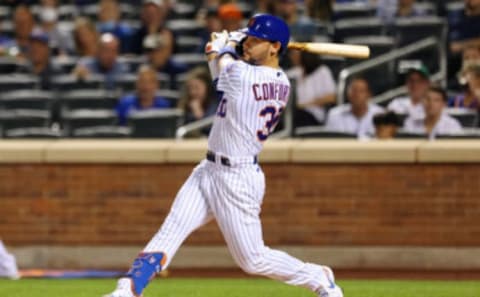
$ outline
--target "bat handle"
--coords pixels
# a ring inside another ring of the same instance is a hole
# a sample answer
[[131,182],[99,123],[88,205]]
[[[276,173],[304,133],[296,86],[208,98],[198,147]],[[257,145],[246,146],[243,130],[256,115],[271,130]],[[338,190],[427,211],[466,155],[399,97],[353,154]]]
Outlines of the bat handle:
[[288,48],[290,49],[301,50],[305,50],[306,46],[306,44],[305,43],[295,42],[289,42],[288,44]]

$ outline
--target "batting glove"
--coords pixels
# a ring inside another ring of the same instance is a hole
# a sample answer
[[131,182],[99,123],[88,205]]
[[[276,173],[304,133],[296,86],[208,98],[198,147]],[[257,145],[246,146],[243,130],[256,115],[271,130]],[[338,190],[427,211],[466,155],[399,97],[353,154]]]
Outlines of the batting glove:
[[207,43],[205,48],[205,52],[207,55],[214,52],[218,53],[219,52],[224,48],[228,41],[228,32],[224,30],[223,32],[215,32],[211,33],[211,40]]
[[236,44],[240,44],[247,36],[244,32],[240,31],[233,31],[228,33],[228,42],[235,42]]

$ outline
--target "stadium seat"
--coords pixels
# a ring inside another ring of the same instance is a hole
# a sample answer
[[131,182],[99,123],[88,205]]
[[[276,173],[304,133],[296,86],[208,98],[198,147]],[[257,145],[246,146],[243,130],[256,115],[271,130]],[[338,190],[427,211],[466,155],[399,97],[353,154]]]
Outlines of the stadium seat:
[[147,59],[143,56],[128,55],[124,55],[119,57],[119,61],[124,63],[127,64],[131,73],[136,73],[141,64],[145,64],[147,63]]
[[[462,21],[465,16],[465,11],[464,13],[465,5],[463,1],[455,1],[457,2],[452,2],[447,4],[446,7],[446,11],[447,21],[450,28],[451,29],[449,33],[454,35],[458,33],[456,30],[455,32],[455,30]],[[450,36],[453,37],[457,37],[455,36]]]
[[438,38],[439,42],[440,41],[444,40],[444,33],[446,33],[446,22],[441,18],[434,16],[424,16],[420,17],[404,18],[399,18],[395,21],[394,26],[394,32],[396,41],[396,45],[399,47],[407,45],[425,38],[433,36]]
[[15,37],[14,36],[14,27],[13,23],[10,18],[7,18],[7,19],[1,22],[0,25],[1,30],[2,34],[11,38]]
[[452,135],[454,134],[448,135],[437,135],[436,139],[480,139],[480,129],[476,128],[464,128],[462,132],[463,133]]
[[305,126],[294,129],[294,137],[301,138],[341,138],[356,139],[357,135],[352,133],[348,133],[329,130],[322,126]]
[[177,17],[181,19],[194,19],[197,12],[194,5],[186,3],[174,3],[176,4],[172,7]]
[[90,90],[84,89],[79,90],[75,90],[64,92],[59,93],[58,98],[60,106],[62,110],[87,109],[109,109],[113,110],[117,104],[117,100],[118,96],[114,93],[105,90],[97,89]]
[[204,29],[202,25],[198,23],[195,19],[177,19],[175,20],[171,20],[167,21],[166,26],[167,28],[171,30],[178,36],[198,36],[198,34],[202,32],[203,28]]
[[363,18],[347,19],[338,21],[334,23],[334,37],[335,41],[340,42],[349,37],[352,37],[368,35],[384,35],[384,25],[380,19],[376,17],[371,17],[369,18]]
[[179,109],[153,109],[149,110],[136,111],[128,115],[128,124],[132,131],[132,137],[137,138],[171,138],[175,137],[176,129],[182,124],[183,118],[183,111]]
[[7,57],[0,57],[0,75],[3,74],[11,74],[17,72],[22,72],[27,67],[27,63],[23,63],[13,58]]
[[104,81],[104,77],[100,75],[90,75],[86,80],[80,80],[76,77],[72,75],[63,75],[61,76],[57,76],[52,79],[53,90],[54,89],[58,91],[66,91],[76,89],[98,89],[103,87]]
[[207,66],[207,61],[205,55],[201,53],[185,53],[181,54],[173,54],[172,59],[176,60],[181,63],[186,64],[190,69],[200,65]]
[[94,109],[96,110],[86,109],[77,109],[79,110],[66,111],[62,112],[61,117],[61,121],[65,131],[65,135],[71,136],[74,130],[81,128],[91,127],[98,126],[111,126],[117,124],[117,113],[113,110],[102,110]]
[[161,89],[156,92],[156,95],[163,97],[169,101],[170,102],[170,106],[175,107],[177,106],[181,94],[180,91],[168,89]]
[[137,75],[133,73],[124,73],[124,74],[116,76],[115,81],[116,90],[122,93],[129,93],[135,91],[136,85]]
[[98,3],[96,0],[97,3],[85,5],[82,8],[81,13],[82,15],[87,17],[93,21],[94,22],[96,22],[98,17],[99,7]]
[[139,9],[134,5],[130,3],[119,3],[120,12],[121,16],[121,20],[139,20],[140,18],[140,9]]
[[[10,7],[0,6],[0,22],[9,19],[12,13]],[[0,26],[1,28],[1,23]]]
[[203,42],[202,38],[198,37],[186,36],[179,36],[176,40],[176,42],[178,53],[186,53],[199,52],[199,49],[203,46]]
[[338,20],[351,18],[366,17],[370,17],[375,16],[376,12],[376,8],[374,6],[363,3],[358,3],[352,2],[354,3],[335,3],[333,6],[333,20]]
[[15,91],[4,93],[0,96],[0,106],[5,109],[26,109],[49,110],[52,106],[54,99],[54,95],[50,92],[35,90],[18,90],[20,91]]
[[79,13],[79,9],[74,5],[70,4],[62,4],[58,6],[58,17],[59,21],[72,21],[77,17]]
[[402,129],[396,133],[395,138],[404,139],[427,139],[428,137],[428,135],[420,133],[415,133],[403,131]]
[[51,63],[65,74],[70,74],[73,70],[77,64],[78,60],[78,57],[66,56],[57,56],[51,58]]
[[30,139],[45,138],[58,138],[62,137],[61,131],[52,130],[51,128],[45,127],[41,127],[39,128],[19,128],[6,130],[4,133],[4,137],[7,138],[26,138]]
[[3,131],[19,128],[42,127],[47,127],[50,123],[51,116],[49,111],[36,110],[20,109],[15,110],[10,110],[6,111],[4,110],[0,111],[0,125]]
[[91,127],[73,129],[72,136],[76,138],[125,138],[130,137],[131,133],[131,128],[127,127],[111,126],[95,126]]
[[9,75],[0,75],[0,90],[3,92],[18,90],[22,90],[29,89],[29,90],[37,88],[39,82],[38,78],[30,75],[20,74],[11,74]]
[[456,119],[460,122],[462,126],[468,128],[472,128],[477,127],[478,123],[478,112],[475,110],[464,108],[449,108],[446,110],[447,114]]

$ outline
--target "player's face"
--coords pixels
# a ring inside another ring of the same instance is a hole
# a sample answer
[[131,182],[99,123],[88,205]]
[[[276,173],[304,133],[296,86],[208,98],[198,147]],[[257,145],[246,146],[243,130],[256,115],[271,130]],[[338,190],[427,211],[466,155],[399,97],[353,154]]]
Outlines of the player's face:
[[418,73],[414,72],[408,76],[406,84],[410,95],[414,101],[419,102],[425,95],[430,85],[429,80],[424,77]]
[[267,40],[258,38],[253,36],[248,36],[243,45],[244,56],[248,62],[257,65],[262,65],[266,63],[275,53],[275,49],[273,47],[273,43]]

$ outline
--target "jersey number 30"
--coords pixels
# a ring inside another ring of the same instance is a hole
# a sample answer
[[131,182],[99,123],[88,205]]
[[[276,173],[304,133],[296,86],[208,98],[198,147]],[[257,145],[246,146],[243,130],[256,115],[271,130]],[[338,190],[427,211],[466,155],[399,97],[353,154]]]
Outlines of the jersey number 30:
[[261,117],[265,117],[267,120],[263,129],[259,130],[257,130],[257,138],[261,141],[265,141],[278,123],[281,117],[284,108],[282,107],[278,109],[274,106],[266,106],[265,108],[260,111],[259,116]]

